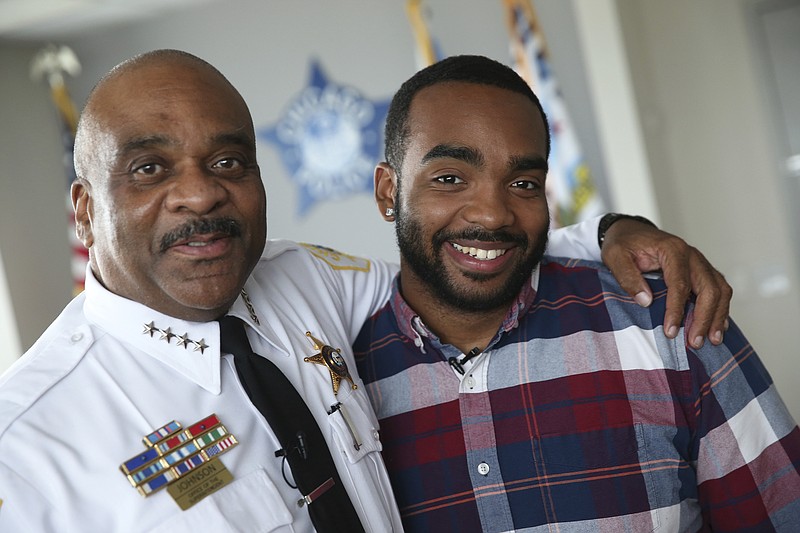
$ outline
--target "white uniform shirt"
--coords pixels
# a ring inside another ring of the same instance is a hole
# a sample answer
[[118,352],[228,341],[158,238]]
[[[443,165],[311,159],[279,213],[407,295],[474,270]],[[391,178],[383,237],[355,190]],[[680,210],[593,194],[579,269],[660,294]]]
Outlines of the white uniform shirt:
[[[112,532],[117,531],[312,531],[306,508],[297,506],[300,493],[287,485],[274,452],[281,446],[240,385],[230,354],[220,354],[218,323],[192,323],[166,316],[105,290],[87,270],[86,290],[70,303],[34,346],[0,378],[0,531]],[[275,362],[305,399],[326,438],[340,475],[367,532],[401,531],[400,521],[380,452],[378,424],[355,368],[350,346],[365,320],[386,302],[397,267],[285,241],[271,241],[245,287],[259,321],[257,325],[241,297],[229,313],[245,320],[253,350]],[[142,437],[174,420],[186,428],[214,413],[239,443],[218,457],[234,480],[183,512],[165,489],[143,498],[120,470],[120,464],[145,450]],[[328,368],[302,360],[317,353],[305,332],[340,351],[358,388],[343,380],[335,397]],[[569,231],[587,246],[570,248],[577,255],[597,255],[596,220]],[[551,253],[566,255],[575,239],[564,232],[550,243]],[[339,401],[344,408],[329,414],[330,407]],[[353,438],[362,444],[356,451]]]
[[[185,323],[106,291],[89,273],[85,292],[73,300],[34,346],[0,380],[0,531],[110,532],[115,531],[312,531],[307,509],[297,505],[300,493],[282,479],[281,460],[273,454],[281,445],[241,387],[230,354],[220,354],[218,323]],[[252,348],[275,363],[303,396],[328,441],[340,476],[367,531],[383,532],[402,529],[381,456],[377,422],[356,372],[349,341],[355,334],[349,324],[361,324],[386,299],[395,268],[313,250],[320,260],[300,246],[289,242],[272,242],[245,287],[261,325],[255,325],[241,297],[230,312],[246,321]],[[120,464],[146,450],[141,438],[174,419],[186,427],[214,413],[240,443],[218,457],[233,476],[233,482],[183,512],[165,489],[143,498],[120,471]],[[334,397],[330,373],[325,366],[302,361],[318,352],[304,332],[335,348],[339,347],[359,389],[353,390],[345,380]],[[168,328],[175,336],[167,340],[156,330],[152,336],[144,331],[149,323],[162,332]],[[338,400],[349,417],[352,431],[339,410],[328,416],[327,412]],[[374,295],[341,305],[354,294]],[[188,339],[186,348],[178,342],[183,334]],[[201,339],[207,349],[194,351]],[[356,451],[353,432],[362,445]]]

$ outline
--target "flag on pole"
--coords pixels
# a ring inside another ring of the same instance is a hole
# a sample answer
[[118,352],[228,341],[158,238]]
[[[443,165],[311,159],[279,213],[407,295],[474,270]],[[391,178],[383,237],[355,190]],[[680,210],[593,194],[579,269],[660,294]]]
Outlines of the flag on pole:
[[86,265],[88,261],[88,251],[77,237],[75,230],[75,219],[70,196],[70,187],[76,176],[73,161],[74,142],[78,119],[78,112],[69,94],[64,78],[64,74],[77,75],[80,71],[80,64],[72,50],[65,46],[60,47],[48,46],[39,52],[34,58],[31,65],[31,75],[36,81],[45,78],[50,88],[51,100],[58,114],[64,153],[63,162],[66,175],[66,204],[71,255],[71,272],[73,283],[73,295],[80,293],[84,288]]
[[507,11],[507,20],[515,69],[530,85],[539,99],[550,123],[551,135],[551,150],[547,183],[547,193],[553,227],[561,227],[590,218],[605,212],[603,202],[594,184],[590,170],[585,161],[557,82],[550,67],[550,61],[544,36],[530,0],[503,0]]
[[424,0],[407,0],[406,5],[406,10],[414,35],[417,46],[417,68],[420,70],[438,61],[444,57],[436,40],[432,38],[428,21],[429,13],[424,4]]

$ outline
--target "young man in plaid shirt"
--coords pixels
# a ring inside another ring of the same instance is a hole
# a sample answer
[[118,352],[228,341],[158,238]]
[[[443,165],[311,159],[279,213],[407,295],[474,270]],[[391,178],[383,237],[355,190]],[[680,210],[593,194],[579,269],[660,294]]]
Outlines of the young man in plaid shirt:
[[675,330],[664,326],[665,283],[651,280],[655,303],[644,309],[625,293],[602,264],[544,257],[549,218],[544,189],[550,143],[546,118],[536,97],[512,70],[484,57],[462,56],[445,60],[414,75],[393,98],[386,126],[387,161],[375,169],[376,197],[385,219],[396,222],[402,267],[389,303],[365,324],[354,347],[359,371],[380,420],[384,457],[407,531],[474,531],[547,530],[555,524],[559,531],[797,531],[800,526],[800,433],[758,357],[734,323],[720,342],[694,347],[687,337],[694,310],[688,307],[685,324]]

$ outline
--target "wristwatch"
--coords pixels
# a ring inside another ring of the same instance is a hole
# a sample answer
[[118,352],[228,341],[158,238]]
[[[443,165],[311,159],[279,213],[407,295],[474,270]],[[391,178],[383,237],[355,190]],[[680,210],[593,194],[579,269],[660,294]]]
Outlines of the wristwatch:
[[609,228],[616,222],[622,219],[628,219],[637,221],[651,226],[657,228],[656,224],[646,218],[641,216],[621,214],[619,213],[607,213],[600,220],[598,228],[598,243],[600,248],[602,249],[606,234]]

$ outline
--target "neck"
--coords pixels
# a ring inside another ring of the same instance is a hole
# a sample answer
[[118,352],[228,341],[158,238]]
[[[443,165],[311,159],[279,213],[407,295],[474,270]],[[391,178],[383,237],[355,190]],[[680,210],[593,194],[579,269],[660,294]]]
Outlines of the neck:
[[466,354],[475,348],[482,351],[486,348],[498,331],[509,309],[508,305],[488,310],[471,312],[449,305],[432,292],[428,285],[406,269],[401,268],[401,293],[408,304],[419,316],[424,323],[443,343],[452,345]]

